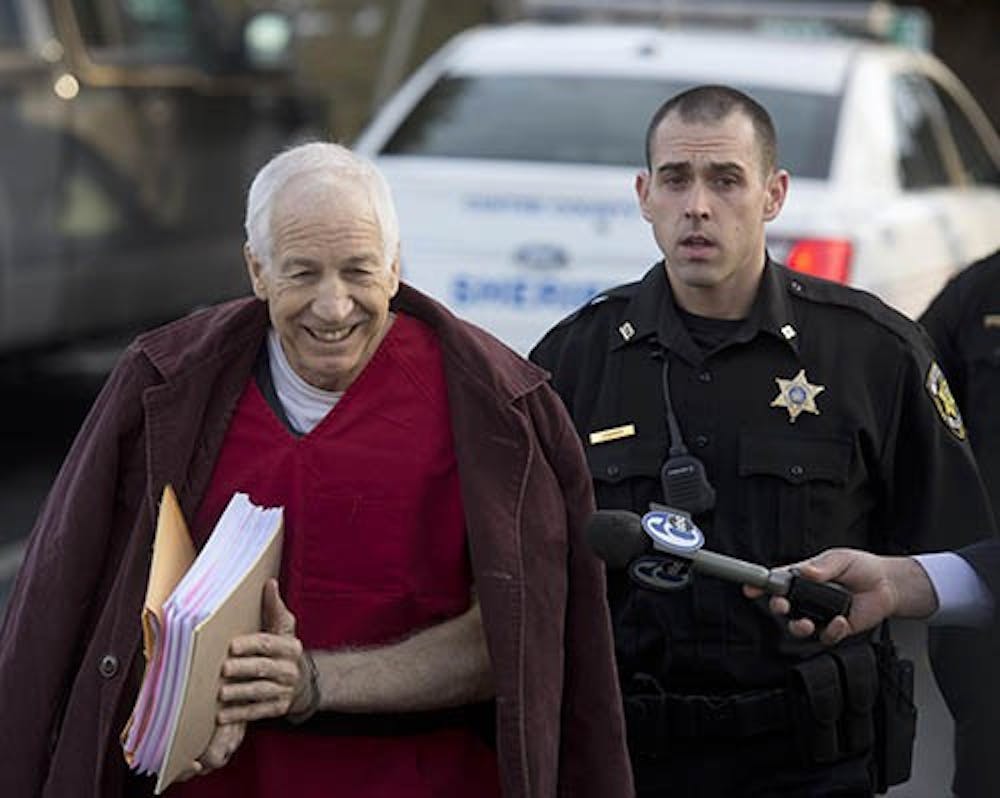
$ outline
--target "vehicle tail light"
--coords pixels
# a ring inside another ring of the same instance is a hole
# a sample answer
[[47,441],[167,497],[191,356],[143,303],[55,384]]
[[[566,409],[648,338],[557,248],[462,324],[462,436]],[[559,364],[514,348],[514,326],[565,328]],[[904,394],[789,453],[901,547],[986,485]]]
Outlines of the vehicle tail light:
[[841,239],[803,239],[795,242],[791,247],[786,258],[786,265],[796,271],[840,283],[846,283],[850,276],[852,256],[852,245],[850,241]]

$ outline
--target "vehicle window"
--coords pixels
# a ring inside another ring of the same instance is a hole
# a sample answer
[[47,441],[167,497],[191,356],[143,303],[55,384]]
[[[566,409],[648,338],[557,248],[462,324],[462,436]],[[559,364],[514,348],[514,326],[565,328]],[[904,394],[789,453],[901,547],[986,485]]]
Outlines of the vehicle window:
[[[516,76],[447,77],[437,82],[383,148],[383,153],[465,158],[536,161],[623,166],[643,165],[645,124],[664,100],[692,85],[645,79],[562,76]],[[771,111],[778,131],[780,162],[796,176],[820,178],[828,176],[838,103],[835,97],[740,86]]]
[[991,156],[978,132],[965,112],[950,93],[939,85],[932,83],[932,87],[944,110],[947,121],[967,174],[971,180],[977,183],[997,183],[1000,178],[1000,167]]
[[84,142],[69,132],[52,129],[22,118],[6,117],[2,128],[5,145],[0,156],[0,218],[0,238],[2,253],[29,264],[36,258],[72,258],[101,247],[114,246],[142,235],[147,231],[137,213],[126,183],[119,174]]
[[192,17],[193,11],[203,6],[210,12],[212,3],[191,3],[186,0],[74,0],[77,16],[85,43],[98,60],[115,62],[160,63],[187,63],[201,56],[200,47]]
[[933,97],[924,78],[914,75],[897,76],[893,84],[894,112],[898,142],[899,175],[902,186],[907,189],[917,189],[946,185],[950,182],[945,164],[934,130],[934,117],[936,110]]

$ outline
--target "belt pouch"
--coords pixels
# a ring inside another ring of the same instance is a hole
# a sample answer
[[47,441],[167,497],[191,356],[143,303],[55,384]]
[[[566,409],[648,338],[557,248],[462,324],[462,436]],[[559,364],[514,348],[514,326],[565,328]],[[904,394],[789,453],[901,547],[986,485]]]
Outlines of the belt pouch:
[[843,709],[843,700],[837,666],[830,653],[824,653],[799,663],[791,669],[790,684],[797,739],[806,762],[814,764],[831,763],[840,757],[837,724]]
[[666,744],[665,709],[665,693],[657,680],[645,674],[635,674],[623,697],[628,749],[632,755],[659,756]]
[[874,711],[876,740],[875,753],[876,775],[876,792],[885,792],[889,786],[907,781],[911,775],[912,753],[916,729],[917,711],[913,702],[914,686],[914,670],[912,661],[899,658],[886,621],[882,626],[879,639],[873,643],[879,676],[879,686]]
[[861,754],[872,749],[875,739],[873,711],[878,688],[878,677],[874,650],[868,642],[839,646],[831,652],[838,666],[844,698],[844,709],[840,725],[841,746],[846,754]]

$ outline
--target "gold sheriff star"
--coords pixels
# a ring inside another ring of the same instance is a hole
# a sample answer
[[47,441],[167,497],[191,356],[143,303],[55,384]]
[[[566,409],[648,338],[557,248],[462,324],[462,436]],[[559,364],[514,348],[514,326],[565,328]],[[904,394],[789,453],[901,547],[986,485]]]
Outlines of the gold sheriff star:
[[788,410],[790,423],[794,423],[800,413],[807,412],[818,415],[820,412],[816,405],[815,400],[818,395],[825,390],[825,386],[809,383],[806,377],[804,368],[792,379],[775,378],[779,391],[778,395],[771,401],[771,407],[783,407]]

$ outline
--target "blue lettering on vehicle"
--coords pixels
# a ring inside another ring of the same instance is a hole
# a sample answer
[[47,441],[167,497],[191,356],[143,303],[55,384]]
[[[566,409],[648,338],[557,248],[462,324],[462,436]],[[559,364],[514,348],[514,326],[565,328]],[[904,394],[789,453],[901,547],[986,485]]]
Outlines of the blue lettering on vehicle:
[[542,211],[542,204],[537,198],[513,195],[500,196],[476,195],[468,195],[462,198],[467,208],[471,210],[490,212],[512,212],[526,214],[534,214]]
[[539,309],[572,310],[582,305],[605,287],[592,281],[531,280],[523,278],[496,278],[460,275],[453,279],[449,291],[450,303],[456,307],[491,306],[512,309]]
[[493,214],[506,213],[522,215],[536,215],[544,213],[593,219],[633,219],[637,217],[637,205],[632,201],[623,201],[575,198],[565,199],[542,198],[523,195],[480,195],[470,194],[462,196],[462,202],[467,210]]

